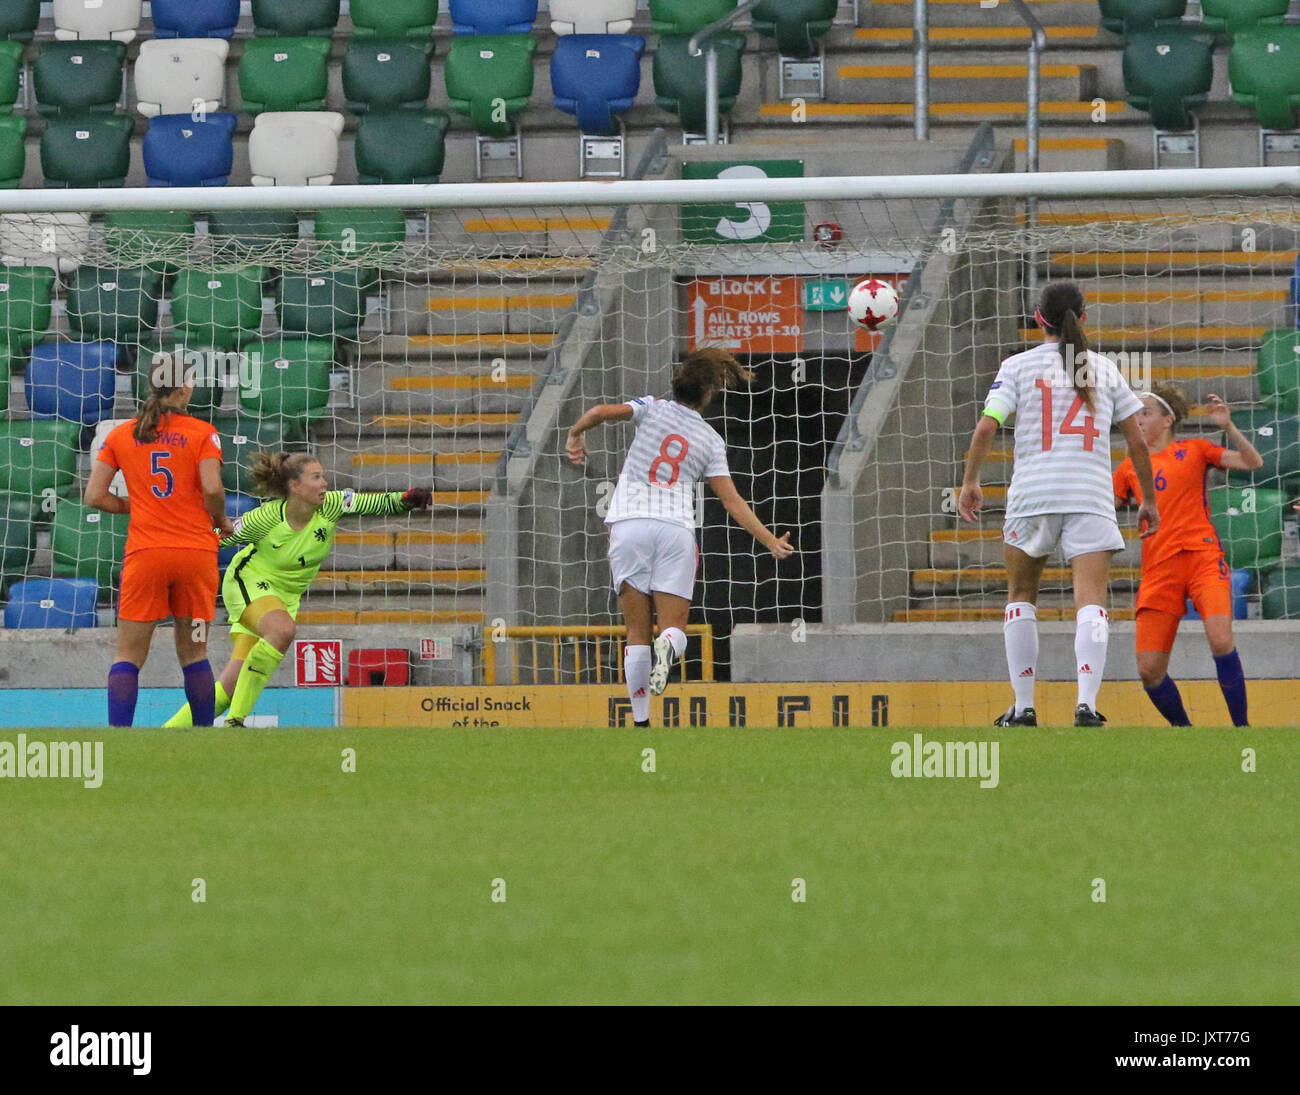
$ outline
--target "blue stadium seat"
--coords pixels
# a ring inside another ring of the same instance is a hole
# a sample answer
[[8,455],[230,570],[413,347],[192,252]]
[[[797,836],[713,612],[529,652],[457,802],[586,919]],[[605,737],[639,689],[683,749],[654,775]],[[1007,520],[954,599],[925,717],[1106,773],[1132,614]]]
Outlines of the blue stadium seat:
[[538,0],[449,0],[454,33],[464,35],[526,34],[530,32],[538,13]]
[[[226,495],[226,512],[232,521],[260,505],[263,500],[253,496],[239,493],[234,491],[229,491]],[[228,547],[224,547],[219,550],[218,561],[219,567],[223,574],[226,568],[237,553],[246,545],[239,544]]]
[[606,135],[618,132],[617,115],[629,109],[635,102],[641,78],[641,59],[646,47],[645,38],[633,35],[569,35],[558,38],[551,66],[551,78],[556,108],[575,116],[583,133]]
[[25,376],[25,392],[32,418],[57,418],[90,426],[112,414],[116,380],[117,346],[110,341],[90,342],[54,342],[37,345],[32,349]]
[[232,38],[240,17],[240,0],[152,0],[151,8],[154,25],[154,38],[204,38],[209,37]]
[[188,114],[161,115],[152,119],[143,142],[143,158],[149,185],[163,187],[190,186],[221,186],[226,184],[233,165],[233,137],[239,120],[234,114],[217,113],[208,115],[204,121],[197,122]]
[[33,628],[88,628],[97,626],[96,605],[99,589],[94,579],[37,578],[14,583],[9,592],[9,599],[5,606],[4,622],[6,629]]

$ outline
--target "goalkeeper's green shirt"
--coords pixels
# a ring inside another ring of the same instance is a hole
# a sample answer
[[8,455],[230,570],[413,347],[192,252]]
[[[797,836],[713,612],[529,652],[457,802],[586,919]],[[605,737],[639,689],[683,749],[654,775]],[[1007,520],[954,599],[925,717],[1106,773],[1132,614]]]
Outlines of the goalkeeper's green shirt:
[[235,520],[235,535],[221,542],[223,547],[245,542],[248,546],[237,554],[231,564],[242,576],[262,578],[271,582],[276,589],[300,597],[311,584],[331,549],[338,522],[345,515],[385,515],[406,513],[400,492],[359,493],[349,490],[329,492],[305,528],[295,531],[285,518],[286,501],[277,499],[266,502]]

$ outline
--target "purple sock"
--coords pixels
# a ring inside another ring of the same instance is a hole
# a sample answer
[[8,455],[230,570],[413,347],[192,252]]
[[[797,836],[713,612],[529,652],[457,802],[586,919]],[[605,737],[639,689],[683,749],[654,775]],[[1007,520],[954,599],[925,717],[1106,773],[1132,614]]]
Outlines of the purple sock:
[[115,727],[132,727],[138,692],[138,667],[129,662],[120,661],[113,664],[110,669],[107,688],[109,724]]
[[192,712],[192,726],[212,726],[215,715],[215,681],[209,660],[205,659],[184,667],[184,684],[186,695]]
[[1177,685],[1167,673],[1162,681],[1154,688],[1146,688],[1147,694],[1157,709],[1172,726],[1191,726]]
[[1227,654],[1214,657],[1219,682],[1234,726],[1247,726],[1247,695],[1245,678],[1238,653],[1235,649]]

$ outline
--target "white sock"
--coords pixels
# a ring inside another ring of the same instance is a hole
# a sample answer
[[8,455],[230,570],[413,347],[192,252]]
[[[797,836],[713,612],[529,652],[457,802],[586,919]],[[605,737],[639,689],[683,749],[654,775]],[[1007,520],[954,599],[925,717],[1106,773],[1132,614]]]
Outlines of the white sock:
[[1034,690],[1039,643],[1035,605],[1027,602],[1007,603],[1004,618],[1004,640],[1010,681],[1015,695],[1015,714],[1020,714],[1027,708],[1034,706]]
[[680,659],[685,651],[687,644],[687,638],[684,632],[680,628],[671,627],[664,629],[661,633],[661,637],[667,637],[674,652],[675,658]]
[[634,722],[648,721],[650,704],[649,688],[652,656],[651,647],[647,645],[635,646],[630,645],[625,648],[624,667],[625,676]]
[[1075,647],[1078,681],[1078,702],[1095,711],[1096,698],[1102,681],[1107,652],[1109,632],[1109,622],[1107,612],[1099,605],[1087,605],[1077,611]]

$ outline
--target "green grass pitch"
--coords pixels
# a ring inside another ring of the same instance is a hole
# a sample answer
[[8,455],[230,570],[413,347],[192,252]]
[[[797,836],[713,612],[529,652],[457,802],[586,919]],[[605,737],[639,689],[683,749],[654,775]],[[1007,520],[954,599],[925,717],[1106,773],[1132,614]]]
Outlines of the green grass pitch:
[[[914,731],[894,730],[616,730],[42,731],[40,737],[104,740],[104,786],[94,791],[68,780],[1,780],[0,1003],[816,1003],[1300,1003],[1299,884],[1295,802],[1300,763],[1293,734],[1278,730],[1019,730],[988,733],[1000,743],[1000,786],[981,790],[974,780],[893,778],[890,747]],[[969,740],[969,730],[934,728],[926,740]],[[1257,772],[1242,772],[1242,749],[1255,749]],[[356,749],[356,773],[343,772],[343,749]],[[805,879],[806,902],[792,902],[793,879]],[[643,772],[643,748],[654,748],[656,772]],[[493,879],[505,880],[505,902],[492,901]],[[1106,902],[1094,902],[1094,878],[1105,879]],[[191,900],[200,877],[207,900]]]

